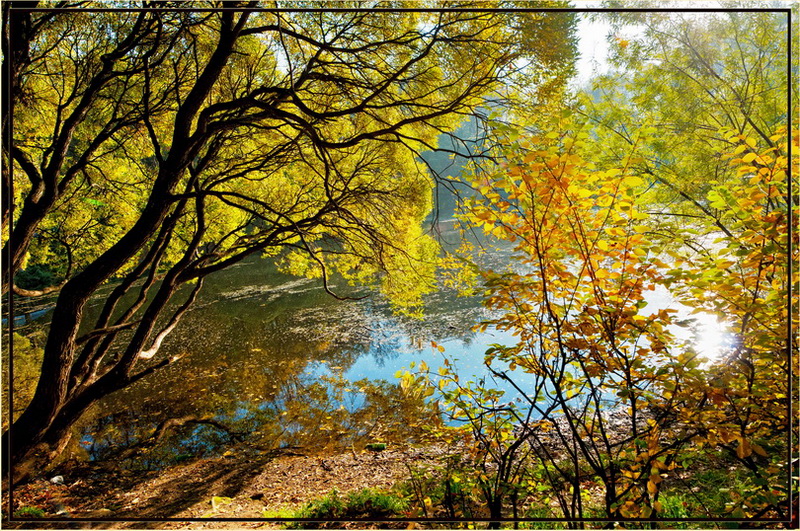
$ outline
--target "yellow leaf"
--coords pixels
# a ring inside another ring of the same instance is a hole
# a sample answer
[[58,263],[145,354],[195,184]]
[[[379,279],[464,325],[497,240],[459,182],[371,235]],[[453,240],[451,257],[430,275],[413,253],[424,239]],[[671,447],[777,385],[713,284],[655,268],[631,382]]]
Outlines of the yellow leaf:
[[211,498],[212,510],[216,510],[222,505],[231,503],[232,499],[229,497],[214,496]]
[[736,450],[737,456],[741,459],[745,458],[752,454],[752,449],[750,444],[744,439],[742,439]]
[[623,183],[630,187],[636,187],[640,186],[644,184],[644,180],[637,176],[627,176],[623,179]]
[[756,154],[751,152],[752,153],[749,153],[743,157],[742,158],[742,162],[747,163],[754,161],[757,156]]
[[768,455],[764,448],[759,445],[755,443],[750,443],[750,444],[752,451],[759,455],[763,457],[767,457]]
[[[720,430],[719,429],[718,434],[723,443],[727,443],[726,444],[730,442],[736,438],[735,434],[727,430]],[[714,397],[715,396],[712,396],[712,401]]]
[[610,248],[609,247],[607,242],[603,240],[599,240],[596,245],[601,251],[606,251]]

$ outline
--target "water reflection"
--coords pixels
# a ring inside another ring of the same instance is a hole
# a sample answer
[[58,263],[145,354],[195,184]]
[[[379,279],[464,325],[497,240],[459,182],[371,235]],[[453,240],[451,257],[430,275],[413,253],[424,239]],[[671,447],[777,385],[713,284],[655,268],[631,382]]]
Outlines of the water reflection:
[[[99,417],[83,428],[81,444],[89,459],[115,461],[125,468],[151,470],[177,463],[189,458],[231,454],[233,443],[236,453],[262,453],[277,449],[296,449],[306,454],[323,453],[336,448],[363,448],[368,442],[411,443],[424,441],[425,432],[419,428],[422,423],[437,423],[439,415],[435,405],[399,392],[398,386],[382,381],[363,380],[351,382],[340,376],[328,375],[313,378],[306,375],[295,375],[269,387],[275,392],[266,391],[267,397],[251,397],[222,404],[213,400],[193,402],[192,407],[198,411],[207,411],[202,415],[180,416],[176,410],[155,412],[137,408]],[[168,431],[163,429],[171,420],[175,421]]]
[[[282,276],[265,261],[254,260],[211,279],[203,297],[164,344],[158,356],[188,355],[158,373],[104,399],[87,414],[79,432],[81,450],[94,460],[125,458],[128,467],[156,468],[193,456],[224,453],[226,447],[242,438],[258,449],[297,446],[319,450],[365,444],[374,438],[413,442],[423,435],[417,427],[423,421],[434,421],[436,405],[402,396],[392,381],[395,371],[432,353],[429,345],[432,340],[469,349],[479,361],[487,345],[474,341],[470,327],[483,317],[480,301],[441,291],[429,299],[426,321],[393,316],[387,303],[376,299],[342,302],[330,297],[314,281]],[[173,420],[169,433],[153,443],[163,424]]]
[[[515,344],[516,337],[490,329],[476,336],[471,327],[488,317],[478,298],[459,298],[453,291],[442,290],[428,297],[424,321],[394,316],[386,302],[373,298],[356,301],[339,301],[326,294],[316,281],[282,275],[267,261],[254,259],[210,278],[199,302],[164,343],[160,356],[186,355],[178,362],[95,405],[78,428],[81,453],[98,460],[124,458],[125,466],[148,469],[157,468],[195,456],[222,454],[233,444],[241,441],[258,450],[300,446],[307,452],[358,446],[377,439],[411,442],[421,439],[420,422],[437,418],[436,404],[404,397],[394,382],[394,373],[422,360],[434,370],[443,363],[444,355],[431,345],[431,340],[441,345],[465,382],[485,376],[484,353],[492,343]],[[694,341],[697,352],[711,359],[725,349],[722,327],[707,314],[690,316],[664,289],[649,294],[647,312],[667,307],[676,308],[697,321]],[[183,420],[173,425],[155,444],[153,439],[165,422]],[[338,293],[364,294],[345,285],[337,285]],[[688,320],[681,339],[691,340],[693,332]],[[493,258],[500,263],[508,258],[498,255]],[[525,374],[516,381],[524,386]]]

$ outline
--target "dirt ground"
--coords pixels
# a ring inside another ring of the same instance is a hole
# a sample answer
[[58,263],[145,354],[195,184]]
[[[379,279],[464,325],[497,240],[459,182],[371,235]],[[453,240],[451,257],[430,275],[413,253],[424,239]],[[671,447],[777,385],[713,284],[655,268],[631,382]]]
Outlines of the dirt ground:
[[[56,467],[49,475],[13,489],[13,507],[38,507],[46,510],[46,518],[64,519],[48,522],[3,523],[5,527],[21,529],[73,529],[92,528],[115,529],[227,529],[278,528],[269,522],[219,521],[223,518],[262,519],[265,511],[285,514],[336,489],[340,494],[369,487],[386,489],[409,476],[409,467],[431,467],[441,463],[442,457],[455,452],[452,447],[430,445],[420,448],[388,448],[382,452],[352,451],[321,457],[295,451],[282,453],[236,452],[229,456],[194,460],[159,471],[136,473],[99,466],[80,465],[61,471]],[[69,521],[82,518],[103,519],[108,521],[88,522]],[[62,476],[64,484],[55,484],[49,480],[58,475]],[[154,519],[148,523],[129,519]],[[209,519],[199,522],[189,520],[201,518]]]

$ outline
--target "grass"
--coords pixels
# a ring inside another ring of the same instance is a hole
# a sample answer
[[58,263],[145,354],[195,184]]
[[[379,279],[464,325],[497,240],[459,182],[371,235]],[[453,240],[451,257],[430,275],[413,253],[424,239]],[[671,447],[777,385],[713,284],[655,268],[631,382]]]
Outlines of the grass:
[[25,506],[13,512],[13,516],[16,518],[42,518],[46,516],[45,511],[40,508],[36,507]]
[[283,525],[285,529],[311,529],[329,527],[341,527],[335,522],[326,523],[325,520],[349,519],[388,519],[405,517],[408,504],[404,499],[397,495],[384,491],[366,488],[361,490],[342,495],[335,489],[329,494],[316,500],[311,501],[299,510],[292,513],[284,511],[265,511],[264,518],[298,518],[314,520],[319,520],[323,522],[288,522]]
[[[563,529],[567,528],[567,524],[563,522],[545,521],[540,522],[522,522],[518,525],[520,529],[542,529],[546,530],[551,529]],[[525,518],[553,518],[558,516],[553,514],[549,507],[543,506],[531,507],[525,514]]]

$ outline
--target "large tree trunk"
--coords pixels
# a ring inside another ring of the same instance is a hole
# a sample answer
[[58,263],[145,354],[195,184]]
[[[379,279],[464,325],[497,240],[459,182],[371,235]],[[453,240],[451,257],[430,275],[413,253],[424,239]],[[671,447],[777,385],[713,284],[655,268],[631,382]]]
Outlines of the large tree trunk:
[[[232,17],[228,12],[222,16],[227,30],[222,32],[216,50],[178,111],[173,129],[172,148],[169,156],[162,164],[151,191],[149,201],[137,221],[126,234],[81,272],[66,283],[60,293],[53,313],[38,384],[31,402],[11,428],[11,436],[4,434],[2,438],[10,443],[8,452],[13,463],[18,463],[31,458],[34,450],[42,443],[48,447],[58,446],[70,427],[91,404],[100,398],[131,383],[129,376],[136,354],[96,381],[82,382],[79,389],[69,380],[77,355],[77,339],[85,305],[98,288],[138,252],[156,233],[174,204],[170,195],[204,142],[203,137],[190,139],[192,123],[202,103],[214,85],[232,50],[238,31],[234,31]],[[144,342],[155,321],[155,317],[141,329]],[[242,25],[247,18],[247,12],[239,18]]]
[[497,494],[492,499],[488,500],[488,506],[490,514],[490,518],[497,519],[489,522],[487,529],[501,529],[502,509],[502,502],[503,500],[501,495]]
[[147,215],[143,215],[130,231],[88,268],[68,282],[61,291],[54,309],[47,342],[45,346],[40,378],[34,395],[29,405],[12,427],[11,450],[12,459],[24,459],[29,452],[41,442],[54,425],[62,409],[69,404],[68,395],[70,388],[69,378],[76,355],[76,341],[85,305],[95,290],[145,244],[166,216],[168,205],[162,204],[146,209]]
[[14,485],[29,479],[32,473],[46,469],[48,463],[52,461],[62,453],[71,437],[70,429],[85,410],[102,397],[98,394],[93,397],[84,399],[80,405],[75,404],[65,408],[55,417],[47,428],[33,416],[20,417],[11,428],[4,433],[2,439],[4,460],[11,459],[12,468],[4,473],[4,480],[10,478]]

